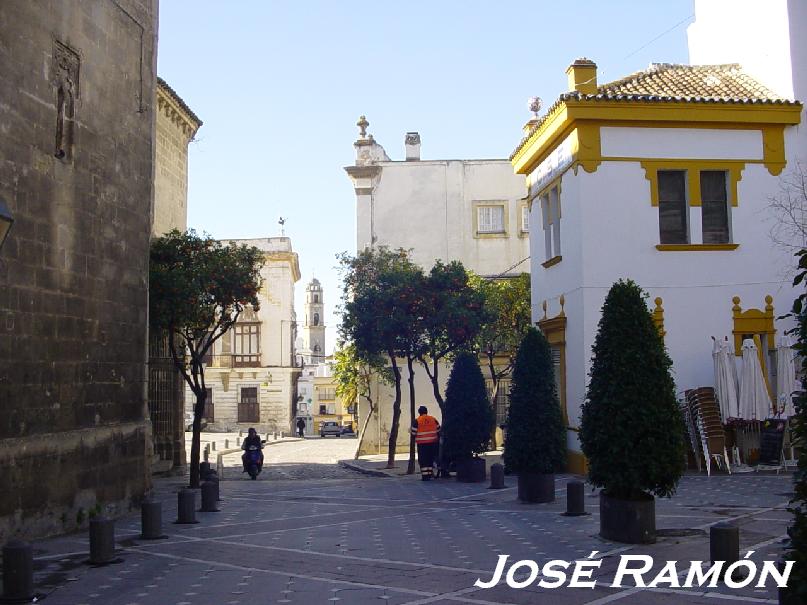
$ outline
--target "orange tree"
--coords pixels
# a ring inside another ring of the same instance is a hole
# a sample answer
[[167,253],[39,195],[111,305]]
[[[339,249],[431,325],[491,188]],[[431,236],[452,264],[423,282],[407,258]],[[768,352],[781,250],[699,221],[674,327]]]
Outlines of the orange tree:
[[215,342],[234,325],[243,309],[248,305],[257,311],[259,307],[257,293],[260,286],[260,270],[264,262],[263,252],[259,248],[233,244],[226,246],[208,236],[199,236],[192,229],[185,233],[175,230],[154,239],[150,250],[149,320],[151,329],[167,335],[169,349],[174,365],[195,396],[190,473],[190,487],[199,487],[200,434],[207,393],[205,383],[203,359]]

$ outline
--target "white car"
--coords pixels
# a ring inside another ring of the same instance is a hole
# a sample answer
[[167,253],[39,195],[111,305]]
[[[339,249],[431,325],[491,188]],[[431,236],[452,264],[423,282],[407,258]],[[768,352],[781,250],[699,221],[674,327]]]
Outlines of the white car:
[[324,438],[324,437],[328,435],[332,435],[336,437],[341,437],[342,431],[341,427],[337,422],[333,421],[326,421],[321,424],[320,431],[320,437]]

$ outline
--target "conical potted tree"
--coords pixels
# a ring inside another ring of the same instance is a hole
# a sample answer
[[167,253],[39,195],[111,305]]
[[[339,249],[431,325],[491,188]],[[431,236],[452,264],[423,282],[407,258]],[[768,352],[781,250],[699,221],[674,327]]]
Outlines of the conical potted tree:
[[580,439],[583,452],[588,458],[590,484],[603,488],[600,494],[600,535],[606,539],[629,543],[650,543],[655,541],[655,496],[669,496],[673,494],[684,469],[685,454],[681,416],[675,395],[675,386],[670,371],[672,363],[645,301],[646,295],[637,284],[629,280],[620,280],[612,286],[605,300],[594,346],[587,396],[582,408]]
[[549,343],[540,331],[533,327],[526,333],[520,344],[514,364],[507,422],[508,429],[504,449],[504,463],[507,470],[518,474],[518,498],[525,502],[541,503],[555,501],[555,473],[562,471],[565,464],[565,431],[556,387]]
[[486,462],[478,455],[487,451],[494,419],[488,400],[485,382],[476,356],[470,353],[464,352],[456,356],[447,384],[443,417],[443,446],[444,458],[454,463],[458,480],[465,482],[484,482],[486,477]]

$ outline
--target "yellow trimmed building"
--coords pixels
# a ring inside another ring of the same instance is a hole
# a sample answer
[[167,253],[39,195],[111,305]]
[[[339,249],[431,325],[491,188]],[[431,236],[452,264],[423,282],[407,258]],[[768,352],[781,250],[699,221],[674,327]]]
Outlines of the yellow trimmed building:
[[764,219],[786,169],[793,168],[803,105],[771,90],[736,64],[696,65],[655,64],[646,70],[606,84],[598,84],[595,62],[580,58],[567,69],[569,88],[543,115],[526,122],[523,138],[510,158],[515,172],[526,176],[531,232],[532,315],[552,344],[567,432],[570,470],[582,473],[586,467],[577,436],[593,345],[604,299],[611,285],[620,278],[632,278],[649,293],[649,303],[674,365],[677,390],[713,385],[712,337],[735,339],[738,356],[742,337],[753,336],[760,342],[768,372],[776,365],[767,363],[785,323],[774,318],[788,310],[795,294],[783,269],[792,261],[788,253],[772,246]]

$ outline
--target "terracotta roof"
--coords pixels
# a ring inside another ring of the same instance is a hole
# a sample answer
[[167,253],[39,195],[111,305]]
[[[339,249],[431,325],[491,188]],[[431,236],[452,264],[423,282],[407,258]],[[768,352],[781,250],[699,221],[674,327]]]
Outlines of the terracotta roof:
[[197,123],[197,130],[203,123],[201,120],[176,92],[165,80],[158,76],[157,79],[159,89],[160,87],[175,102],[187,113],[188,117]]
[[597,87],[597,94],[585,94],[575,91],[563,93],[522,140],[509,159],[512,159],[525,145],[528,140],[560,105],[568,100],[587,101],[623,101],[659,103],[672,102],[743,104],[776,104],[795,105],[799,102],[783,98],[742,71],[739,64],[703,65],[689,65],[661,63],[651,65],[648,69]]

